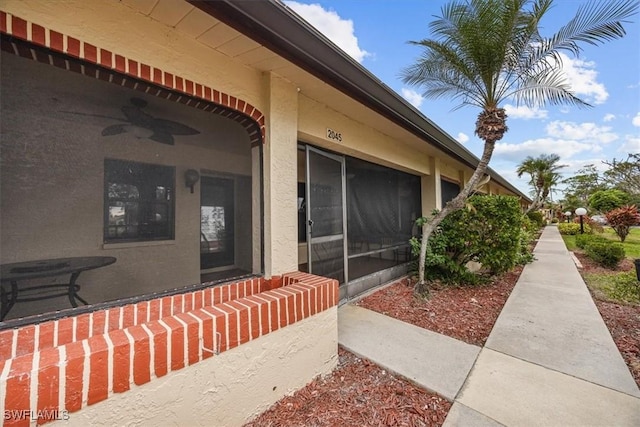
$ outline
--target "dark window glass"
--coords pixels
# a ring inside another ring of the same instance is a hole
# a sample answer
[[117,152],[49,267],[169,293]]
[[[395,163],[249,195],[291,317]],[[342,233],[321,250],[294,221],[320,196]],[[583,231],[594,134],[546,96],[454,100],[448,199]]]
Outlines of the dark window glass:
[[174,239],[174,196],[175,168],[172,167],[110,159],[105,159],[105,217],[104,242],[164,240]]
[[460,187],[457,183],[453,183],[442,179],[441,182],[441,188],[442,206],[444,207],[446,203],[456,197],[460,192]]
[[415,220],[421,216],[421,190],[419,177],[361,160],[347,157],[346,165],[347,183],[347,203],[349,255],[352,256],[408,244],[411,237],[416,234]]

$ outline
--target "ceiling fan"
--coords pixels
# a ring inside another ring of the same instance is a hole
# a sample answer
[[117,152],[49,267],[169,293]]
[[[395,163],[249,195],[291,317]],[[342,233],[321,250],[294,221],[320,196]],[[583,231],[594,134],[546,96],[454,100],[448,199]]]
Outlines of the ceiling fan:
[[156,118],[142,110],[148,105],[147,101],[133,96],[130,100],[131,105],[122,106],[121,110],[125,117],[125,119],[108,116],[73,112],[69,113],[90,116],[107,118],[126,122],[105,127],[101,132],[102,136],[110,136],[125,133],[129,133],[139,139],[149,139],[163,144],[174,145],[174,135],[198,135],[200,132],[186,125],[171,120]]

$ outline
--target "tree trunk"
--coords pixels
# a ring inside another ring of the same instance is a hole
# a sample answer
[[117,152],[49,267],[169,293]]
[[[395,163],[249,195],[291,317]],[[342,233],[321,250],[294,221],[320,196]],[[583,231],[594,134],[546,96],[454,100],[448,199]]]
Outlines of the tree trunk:
[[418,271],[419,275],[419,279],[414,289],[414,293],[417,297],[424,298],[428,297],[429,293],[428,287],[425,281],[425,274],[426,254],[429,237],[447,215],[464,207],[466,200],[472,192],[476,190],[476,187],[484,175],[495,147],[495,140],[489,140],[485,142],[482,156],[473,174],[460,193],[453,199],[446,204],[443,209],[439,212],[431,219],[423,224],[422,229],[422,236],[419,259],[419,266]]
[[525,214],[527,214],[532,211],[539,209],[542,205],[541,200],[539,193],[537,193],[533,201],[525,212]]

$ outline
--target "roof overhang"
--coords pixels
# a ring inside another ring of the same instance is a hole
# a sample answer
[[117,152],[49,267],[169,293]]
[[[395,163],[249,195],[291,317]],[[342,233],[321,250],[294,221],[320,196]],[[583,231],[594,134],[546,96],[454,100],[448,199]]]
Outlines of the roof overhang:
[[[187,0],[193,5],[281,56],[312,75],[342,92],[466,165],[474,169],[480,161],[477,157],[352,58],[334,44],[279,0],[249,1],[225,0],[208,1],[204,0]],[[530,202],[528,197],[492,169],[487,168],[491,179]]]

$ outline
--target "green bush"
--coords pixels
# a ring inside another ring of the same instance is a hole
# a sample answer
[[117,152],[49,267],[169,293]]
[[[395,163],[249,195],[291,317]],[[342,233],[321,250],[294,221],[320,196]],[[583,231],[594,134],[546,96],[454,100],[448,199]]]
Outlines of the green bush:
[[586,245],[592,242],[609,242],[606,238],[596,235],[590,234],[577,234],[575,238],[575,243],[577,247],[581,249],[585,249]]
[[558,218],[552,218],[551,222],[553,223],[551,224],[557,224],[559,222]]
[[571,223],[559,223],[558,225],[558,229],[560,233],[560,234],[567,235],[575,235],[579,233],[580,232],[580,228],[579,224]]
[[635,270],[631,270],[623,273],[612,275],[610,279],[603,290],[607,296],[612,299],[629,303],[640,303],[640,282],[637,281]]
[[[580,224],[576,223],[559,223],[558,228],[559,232],[564,235],[573,235],[580,234]],[[591,227],[587,224],[583,224],[584,229],[584,233],[591,234],[592,232]]]
[[531,211],[526,214],[529,220],[530,220],[536,224],[540,228],[546,225],[546,222],[541,212],[537,211]]
[[593,240],[585,245],[585,252],[587,256],[602,266],[608,268],[615,268],[621,260],[625,258],[625,253],[624,246],[620,243],[608,241],[603,241]]
[[[425,277],[430,280],[438,279],[448,283],[467,284],[474,284],[482,280],[480,276],[469,271],[466,266],[468,262],[475,261],[481,264],[485,273],[494,274],[510,270],[518,263],[530,261],[526,249],[531,238],[526,229],[525,218],[521,213],[517,198],[510,196],[474,196],[468,199],[468,208],[459,210],[446,217],[430,238],[427,251]],[[419,253],[419,239],[413,239],[412,245],[414,256]]]

